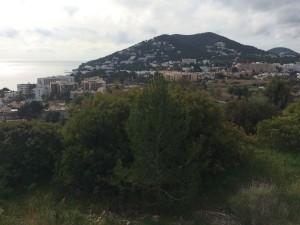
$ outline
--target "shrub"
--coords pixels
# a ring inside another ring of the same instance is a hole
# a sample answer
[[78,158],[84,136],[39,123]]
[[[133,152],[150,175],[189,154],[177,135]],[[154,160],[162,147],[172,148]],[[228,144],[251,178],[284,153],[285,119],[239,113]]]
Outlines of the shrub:
[[71,111],[72,115],[64,126],[63,132],[65,143],[65,147],[63,151],[61,163],[58,169],[59,177],[68,189],[90,195],[97,195],[110,193],[113,189],[109,182],[113,177],[113,168],[115,167],[117,159],[128,162],[130,159],[127,136],[125,130],[125,123],[129,114],[129,103],[127,93],[119,93],[117,94],[101,94],[97,95],[93,98],[83,100],[82,104],[74,106]]
[[287,203],[281,200],[275,190],[275,186],[271,184],[261,183],[252,183],[249,187],[241,189],[235,196],[230,199],[230,204],[233,211],[239,218],[242,222],[242,224],[249,225],[275,225],[288,224],[289,208]]
[[50,179],[54,173],[54,169],[59,157],[61,149],[61,140],[60,127],[52,124],[48,124],[44,122],[31,121],[31,122],[21,122],[12,123],[14,122],[0,124],[0,177],[9,187],[13,187],[25,185],[29,185]]
[[263,121],[257,125],[257,133],[260,141],[262,145],[272,147],[283,151],[287,151],[300,152],[300,138],[299,140],[300,132],[300,99],[298,101],[288,106],[281,116],[271,119]]

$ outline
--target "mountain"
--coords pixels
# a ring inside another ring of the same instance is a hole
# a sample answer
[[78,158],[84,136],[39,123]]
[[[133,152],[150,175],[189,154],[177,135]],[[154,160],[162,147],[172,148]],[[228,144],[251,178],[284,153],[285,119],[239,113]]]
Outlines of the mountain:
[[[125,70],[130,71],[156,70],[169,69],[179,69],[185,66],[184,62],[197,62],[198,67],[207,65],[212,66],[220,66],[229,68],[237,62],[251,62],[255,61],[274,62],[282,61],[287,59],[280,57],[275,53],[265,51],[252,46],[244,45],[217,34],[210,32],[191,35],[183,35],[179,34],[169,35],[161,35],[148,40],[143,41],[128,48],[114,53],[105,57],[90,61],[81,65],[78,70],[79,76],[84,75],[93,75],[114,73]],[[183,59],[191,59],[190,61]]]
[[300,57],[300,54],[288,48],[280,47],[275,47],[277,48],[273,48],[269,50],[268,51],[268,52],[282,56],[289,56],[287,55],[291,56]]

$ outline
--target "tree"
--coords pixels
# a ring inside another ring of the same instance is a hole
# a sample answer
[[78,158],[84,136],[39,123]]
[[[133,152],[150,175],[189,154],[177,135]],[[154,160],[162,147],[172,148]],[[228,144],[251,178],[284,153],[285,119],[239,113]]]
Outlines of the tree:
[[248,97],[249,91],[247,87],[245,87],[247,86],[243,87],[231,86],[233,87],[229,87],[227,90],[227,92],[231,94],[239,96],[238,97],[238,99],[242,99],[241,98],[243,95],[246,99]]
[[292,103],[284,110],[282,115],[268,120],[263,121],[259,123],[257,128],[257,132],[259,139],[263,145],[274,148],[284,151],[291,151],[299,153],[300,149],[300,138],[299,140],[300,132],[300,101],[299,99],[294,103]]
[[270,103],[268,103],[268,99],[264,96],[260,94],[253,95],[247,100],[234,100],[226,103],[225,108],[225,114],[229,117],[228,119],[233,122],[237,125],[243,127],[247,134],[255,133],[256,125],[261,121],[265,119],[269,119],[275,116],[279,113],[278,107]]
[[201,181],[200,185],[207,184],[215,175],[223,172],[230,168],[237,166],[241,163],[247,150],[243,142],[244,142],[246,138],[244,132],[240,129],[232,124],[226,122],[221,105],[216,103],[208,94],[200,91],[195,91],[191,90],[181,91],[174,89],[172,92],[173,99],[179,104],[186,115],[190,118],[190,122],[187,143],[198,143],[202,149],[199,154],[196,160],[198,164],[198,172]]
[[267,87],[266,92],[266,96],[268,97],[269,101],[275,105],[276,105],[282,109],[284,109],[287,105],[292,100],[292,96],[290,93],[289,87],[287,85],[281,78],[277,77],[274,77]]
[[65,124],[63,131],[66,147],[63,151],[62,159],[59,171],[59,178],[67,185],[65,186],[71,190],[79,189],[82,193],[90,195],[100,195],[114,192],[115,187],[110,183],[114,176],[113,171],[118,158],[122,161],[130,161],[130,154],[128,148],[128,141],[125,129],[125,123],[129,114],[129,98],[130,93],[116,93],[114,94],[97,94],[92,98],[86,98],[78,105],[74,105],[71,109],[71,116]]
[[200,135],[199,130],[202,124],[192,124],[196,121],[194,115],[194,104],[183,104],[184,101],[178,100],[178,96],[188,101],[185,97],[185,83],[180,89],[180,83],[175,86],[177,96],[173,92],[169,90],[167,83],[161,75],[156,74],[150,85],[137,98],[131,110],[130,116],[127,125],[128,136],[131,142],[131,148],[134,160],[131,166],[127,169],[123,167],[118,167],[115,172],[124,180],[139,190],[153,201],[158,202],[162,205],[166,203],[193,203],[201,188],[203,172],[207,168],[209,161],[210,149],[205,149],[207,142],[206,137]]
[[49,111],[48,113],[47,111],[45,118],[46,122],[56,123],[59,122],[60,117],[60,113],[56,111]]
[[42,114],[43,106],[40,102],[36,101],[32,101],[29,103],[27,102],[18,109],[18,114],[20,118],[29,120],[34,119],[40,118],[41,112]]
[[37,121],[21,122],[0,123],[0,183],[1,179],[11,187],[20,187],[51,180],[53,176],[55,167],[61,154],[62,142],[62,137],[60,131],[60,126]]
[[127,125],[128,136],[131,142],[132,153],[134,159],[133,163],[129,169],[122,168],[118,170],[118,174],[135,187],[144,190],[144,193],[148,193],[153,197],[154,201],[159,201],[164,199],[173,200],[184,199],[192,188],[196,170],[195,159],[199,151],[201,151],[195,143],[188,148],[184,147],[188,132],[188,119],[182,112],[179,105],[172,99],[170,94],[167,88],[168,86],[162,75],[156,74],[150,85],[137,98],[131,110],[130,116]]
[[5,87],[1,89],[0,92],[0,97],[4,97],[5,93],[10,92],[10,89],[9,89]]

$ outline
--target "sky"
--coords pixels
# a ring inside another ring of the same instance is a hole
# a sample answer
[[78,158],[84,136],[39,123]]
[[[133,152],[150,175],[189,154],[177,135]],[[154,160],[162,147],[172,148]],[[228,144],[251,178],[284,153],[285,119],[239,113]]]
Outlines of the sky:
[[86,61],[100,58],[145,40],[164,34],[193,34],[207,32],[213,32],[244,44],[251,45],[267,51],[274,47],[287,47],[300,53],[300,0],[156,0],[47,0],[0,0],[0,59],[23,60],[75,60]]

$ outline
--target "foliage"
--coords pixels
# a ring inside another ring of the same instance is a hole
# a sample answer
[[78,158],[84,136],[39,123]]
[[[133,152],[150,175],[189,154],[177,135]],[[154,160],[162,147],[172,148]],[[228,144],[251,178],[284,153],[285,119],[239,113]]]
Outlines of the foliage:
[[207,175],[210,174],[212,175],[223,171],[230,167],[237,166],[243,158],[243,156],[246,152],[245,144],[243,143],[245,140],[245,135],[243,131],[229,123],[226,123],[221,107],[210,98],[207,94],[189,89],[184,90],[176,86],[172,91],[172,96],[182,108],[182,109],[190,120],[187,144],[199,140],[203,140],[201,145],[203,149],[199,161],[205,169],[202,173]]
[[60,113],[56,111],[49,111],[48,113],[47,111],[45,118],[46,122],[50,122],[54,123],[59,122],[60,118]]
[[129,114],[129,94],[120,93],[122,94],[99,94],[92,98],[84,100],[81,105],[75,105],[71,110],[71,116],[64,127],[63,132],[65,140],[65,146],[59,171],[59,176],[69,188],[88,194],[102,194],[106,191],[109,192],[114,189],[110,185],[110,180],[113,176],[113,169],[115,166],[117,158],[127,161],[131,159],[128,149],[128,141],[124,126]]
[[34,119],[40,118],[41,112],[42,114],[43,106],[40,102],[36,101],[32,101],[29,103],[27,102],[18,109],[18,114],[20,118],[29,120]]
[[131,111],[127,126],[128,135],[130,139],[134,161],[132,166],[128,169],[125,178],[129,183],[134,184],[137,188],[141,188],[145,191],[154,194],[154,201],[160,201],[164,197],[176,200],[183,198],[188,193],[192,194],[190,190],[199,176],[197,162],[197,158],[201,149],[200,141],[192,143],[187,147],[185,142],[188,134],[188,120],[182,112],[180,108],[171,97],[167,89],[167,83],[161,75],[156,74],[154,79],[148,88],[146,88],[140,96],[138,96]]
[[8,187],[16,187],[24,185],[28,185],[51,179],[57,161],[61,150],[61,140],[60,127],[55,125],[34,121],[30,122],[24,122],[20,123],[18,122],[2,123],[0,127],[0,179],[7,183]]
[[274,185],[270,184],[258,183],[254,183],[246,188],[241,189],[235,196],[231,198],[232,209],[242,222],[242,224],[249,225],[263,225],[270,224],[275,225],[288,224],[289,208],[288,204],[280,199],[279,195],[276,192]]
[[255,133],[256,126],[259,122],[263,120],[272,118],[273,116],[278,115],[278,111],[277,107],[272,104],[267,102],[267,98],[260,94],[253,95],[247,100],[236,100],[226,103],[225,109],[225,113],[229,118],[233,122],[239,126],[243,127],[245,131],[249,134],[250,133]]
[[292,101],[292,96],[290,93],[289,87],[288,86],[283,79],[282,79],[278,77],[274,77],[267,87],[265,93],[269,100],[269,102],[274,103],[272,104],[276,105],[282,109],[284,109],[287,105],[288,103]]
[[289,105],[285,111],[284,109],[283,115],[275,118],[263,121],[259,123],[257,129],[257,133],[261,143],[266,146],[268,146],[285,151],[293,151],[299,153],[300,149],[300,141],[299,137],[300,133],[300,100],[296,101],[296,102]]
[[237,95],[240,100],[241,98],[241,96],[243,96],[247,98],[249,93],[249,91],[247,87],[245,86],[246,87],[231,86],[233,87],[229,87],[227,91],[230,94]]
[[157,74],[152,82],[136,100],[131,110],[127,126],[128,135],[131,142],[132,152],[134,160],[132,165],[128,170],[119,166],[116,170],[117,174],[130,183],[144,192],[152,194],[152,200],[158,202],[162,205],[165,200],[182,200],[186,201],[198,195],[204,182],[205,182],[216,174],[224,171],[228,168],[239,165],[245,151],[245,147],[241,144],[244,139],[244,135],[243,131],[229,124],[225,124],[224,117],[220,108],[211,98],[204,94],[200,94],[192,88],[185,82],[179,82],[169,90],[166,82],[161,76]]
[[7,186],[7,182],[3,179],[0,179],[0,202],[1,204],[1,200],[11,192],[11,189]]

